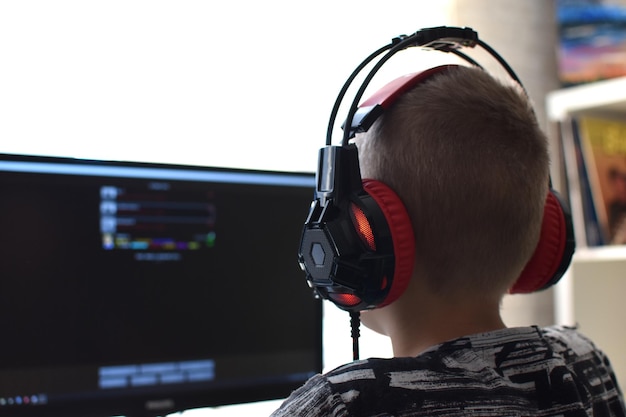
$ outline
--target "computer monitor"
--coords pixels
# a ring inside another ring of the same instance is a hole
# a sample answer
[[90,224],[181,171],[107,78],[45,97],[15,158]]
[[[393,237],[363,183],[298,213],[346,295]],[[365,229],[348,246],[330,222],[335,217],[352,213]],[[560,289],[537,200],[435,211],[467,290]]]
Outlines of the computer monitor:
[[314,174],[129,162],[103,161],[3,154],[0,159],[0,416],[158,416],[186,409],[282,398],[322,369],[322,306],[308,287],[296,260],[302,226],[314,193]]

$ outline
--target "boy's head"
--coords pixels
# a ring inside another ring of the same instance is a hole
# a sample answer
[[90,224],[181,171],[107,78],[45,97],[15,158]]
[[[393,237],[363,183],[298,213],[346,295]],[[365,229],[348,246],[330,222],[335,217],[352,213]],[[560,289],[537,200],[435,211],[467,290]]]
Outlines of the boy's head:
[[549,181],[549,159],[546,139],[539,126],[531,105],[520,87],[503,85],[483,70],[467,67],[455,67],[432,76],[401,96],[366,133],[358,135],[356,139],[363,178],[372,178],[383,182],[396,191],[407,209],[414,229],[416,243],[415,276],[426,281],[428,288],[440,295],[464,295],[475,294],[487,297],[503,295],[520,274],[532,254],[538,242]]

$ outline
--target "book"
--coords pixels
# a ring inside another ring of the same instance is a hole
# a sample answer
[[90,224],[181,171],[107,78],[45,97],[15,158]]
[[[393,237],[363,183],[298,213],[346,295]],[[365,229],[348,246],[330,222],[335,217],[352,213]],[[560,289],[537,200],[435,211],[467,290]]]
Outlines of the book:
[[599,237],[604,244],[626,244],[626,120],[615,119],[592,116],[580,116],[575,119],[574,139],[579,141],[582,165],[579,169],[579,174],[582,181],[588,183],[588,193],[591,201],[587,204],[594,213],[588,212],[586,221],[593,222],[591,215],[595,215]]
[[572,138],[576,156],[576,165],[580,183],[581,195],[581,202],[584,220],[587,246],[600,246],[607,243],[607,235],[600,221],[594,198],[593,189],[590,183],[588,168],[583,153],[583,148],[578,123],[576,119],[572,119]]
[[580,247],[588,247],[605,245],[605,237],[598,220],[597,212],[593,203],[593,199],[587,170],[582,153],[582,147],[576,119],[568,118],[558,123],[560,142],[560,149],[563,160],[567,182],[566,191],[572,216],[576,245]]

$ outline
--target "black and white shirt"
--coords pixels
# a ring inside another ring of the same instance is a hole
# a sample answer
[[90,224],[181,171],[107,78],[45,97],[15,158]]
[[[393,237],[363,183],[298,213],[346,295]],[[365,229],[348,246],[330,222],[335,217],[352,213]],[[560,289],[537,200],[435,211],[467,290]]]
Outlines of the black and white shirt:
[[626,416],[624,401],[608,359],[592,342],[573,329],[564,327],[520,327],[463,337],[436,346],[416,357],[362,360],[345,365],[323,375],[317,375],[296,391],[273,413],[272,417],[292,416],[305,417],[331,416],[348,417],[487,416],[551,416],[574,417],[593,416],[597,417]]

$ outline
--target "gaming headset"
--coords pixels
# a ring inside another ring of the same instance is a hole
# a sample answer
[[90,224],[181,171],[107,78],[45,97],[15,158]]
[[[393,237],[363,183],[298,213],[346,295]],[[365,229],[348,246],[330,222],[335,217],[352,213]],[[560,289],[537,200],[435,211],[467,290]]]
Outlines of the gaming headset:
[[[357,149],[349,140],[357,133],[367,131],[378,117],[403,93],[437,73],[449,70],[455,65],[441,66],[398,79],[388,84],[363,103],[358,104],[368,84],[383,64],[397,52],[412,47],[418,47],[452,53],[473,65],[480,67],[472,58],[460,52],[461,48],[479,45],[495,58],[515,81],[522,84],[509,65],[470,28],[446,27],[436,27],[419,30],[411,36],[401,35],[372,54],[356,68],[344,85],[335,103],[328,127],[326,146],[320,150],[316,181],[315,197],[304,225],[298,255],[299,262],[309,284],[319,296],[332,302],[343,310],[353,312],[382,307],[396,300],[407,287],[413,268],[415,247],[413,230],[407,212],[399,198],[391,188],[379,181],[361,179]],[[546,289],[558,282],[569,266],[575,247],[571,213],[551,184],[546,200],[540,239],[532,257],[511,289],[510,293],[529,293]],[[332,131],[339,107],[350,85],[368,64],[384,53],[367,75],[355,96],[343,127],[343,141],[341,146],[331,146]]]

